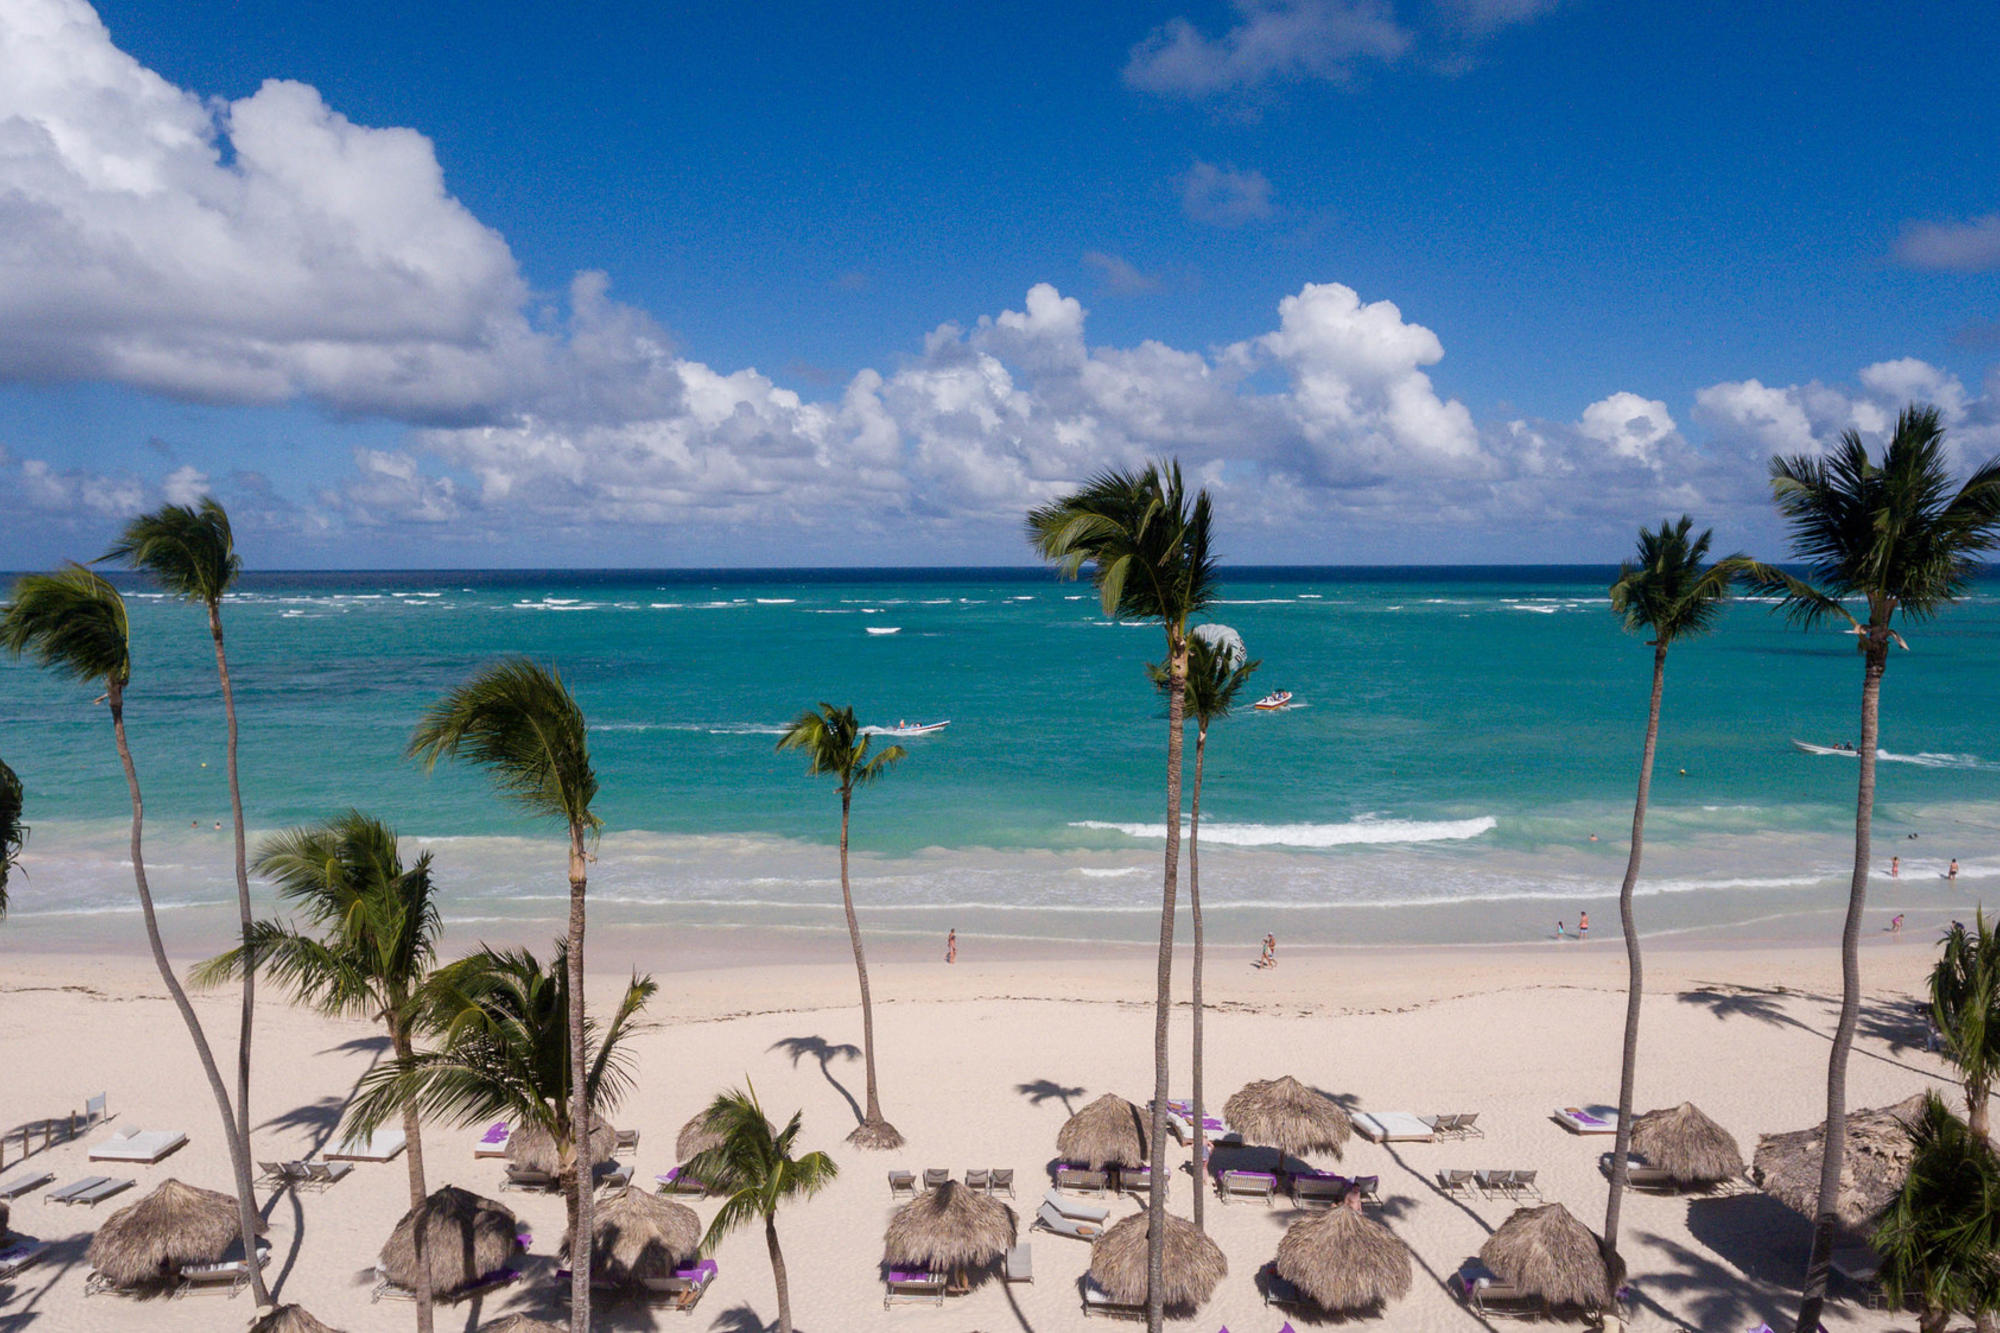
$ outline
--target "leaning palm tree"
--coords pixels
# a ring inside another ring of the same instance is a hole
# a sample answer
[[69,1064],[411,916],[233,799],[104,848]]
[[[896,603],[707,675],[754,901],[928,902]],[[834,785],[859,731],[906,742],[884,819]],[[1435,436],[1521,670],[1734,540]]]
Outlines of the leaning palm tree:
[[831,774],[836,779],[841,802],[839,853],[843,904],[858,976],[861,1001],[866,1091],[864,1120],[847,1138],[859,1147],[889,1150],[903,1146],[904,1138],[881,1114],[878,1095],[871,994],[862,938],[858,924],[849,879],[849,825],[854,791],[873,782],[906,756],[905,748],[893,744],[871,754],[872,737],[860,731],[852,707],[838,708],[823,702],[817,710],[804,710],[777,743],[778,751],[799,750],[806,754],[809,775]]
[[710,1251],[727,1235],[761,1219],[772,1265],[777,1300],[779,1333],[793,1333],[786,1269],[776,1226],[777,1211],[786,1201],[813,1196],[837,1177],[838,1167],[825,1153],[815,1151],[794,1159],[792,1154],[801,1128],[802,1113],[796,1111],[781,1131],[766,1118],[752,1086],[746,1081],[746,1090],[719,1094],[705,1113],[706,1121],[722,1142],[696,1155],[684,1168],[725,1197],[704,1236],[702,1248]]
[[1956,922],[1946,936],[1941,955],[1930,977],[1933,1022],[1942,1036],[1944,1053],[1958,1069],[1967,1104],[1970,1130],[1990,1142],[1989,1099],[1996,1073],[2000,1073],[2000,934],[1986,920],[1981,908],[1971,930]]
[[[588,1141],[590,1108],[586,1101],[584,946],[588,855],[586,845],[602,825],[590,807],[598,788],[590,762],[584,714],[558,674],[523,658],[513,658],[487,668],[432,706],[417,727],[407,749],[430,769],[442,758],[463,758],[485,769],[501,792],[536,813],[564,820],[567,828],[569,901],[567,947],[570,1050],[574,1066],[567,1082],[576,1101],[570,1113],[581,1141]],[[572,1318],[579,1333],[589,1327],[589,1256],[593,1238],[590,1190],[581,1188],[572,1232],[580,1255],[573,1265]]]
[[10,767],[0,760],[0,917],[4,917],[7,907],[7,886],[10,872],[17,867],[19,853],[27,838],[28,830],[23,822],[24,794],[20,780]]
[[[130,859],[148,943],[159,974],[185,1024],[220,1113],[235,1179],[243,1253],[252,1254],[259,1224],[246,1146],[238,1135],[229,1094],[200,1023],[168,959],[161,936],[146,873],[142,847],[143,807],[140,784],[128,742],[123,710],[125,692],[131,678],[129,627],[124,601],[112,584],[84,566],[72,564],[53,574],[23,576],[14,586],[11,602],[0,615],[0,644],[12,655],[28,654],[59,675],[102,687],[131,803]],[[249,1281],[259,1305],[268,1301],[260,1270],[251,1264]]]
[[[1213,601],[1217,578],[1210,550],[1211,507],[1207,491],[1187,492],[1178,463],[1165,463],[1136,471],[1115,469],[1100,474],[1075,492],[1029,511],[1026,522],[1028,539],[1042,557],[1055,563],[1062,577],[1074,578],[1089,564],[1105,615],[1159,620],[1165,632],[1168,716],[1164,864],[1154,1032],[1155,1080],[1150,1143],[1165,1142],[1169,1064],[1168,1038],[1172,999],[1171,976],[1181,821],[1183,731],[1190,617]],[[1163,1322],[1163,1265],[1168,1176],[1156,1171],[1149,1201],[1147,1318],[1149,1333],[1158,1333]]]
[[[220,985],[255,968],[289,989],[298,1001],[328,1016],[369,1018],[383,1023],[397,1060],[411,1061],[442,924],[428,852],[406,869],[392,828],[357,811],[350,811],[320,825],[292,830],[262,841],[255,862],[256,873],[275,882],[281,896],[300,910],[306,927],[275,921],[255,922],[248,943],[204,963],[192,974],[196,986]],[[416,1208],[428,1197],[418,1108],[414,1102],[403,1108],[411,1203]],[[433,1326],[427,1265],[419,1265],[418,1328],[425,1333]]]
[[[238,722],[224,641],[220,604],[242,569],[226,511],[211,497],[204,497],[195,507],[171,504],[132,519],[101,561],[117,561],[151,574],[171,596],[204,606],[213,643],[226,721],[226,767],[233,821],[234,863],[242,940],[247,944],[254,926],[248,877],[244,815],[238,772]],[[237,1132],[248,1155],[251,1123],[249,1103],[255,970],[242,973],[236,1098]]]
[[[1817,1213],[1797,1333],[1814,1333],[1824,1303],[1844,1157],[1846,1071],[1861,1001],[1858,947],[1865,906],[1877,764],[1880,689],[1891,643],[1902,643],[1893,621],[1923,622],[1963,596],[1985,552],[2000,546],[2000,460],[1989,461],[1954,491],[1937,409],[1913,405],[1903,410],[1879,464],[1851,428],[1828,453],[1773,458],[1771,466],[1774,501],[1787,522],[1793,555],[1809,568],[1803,579],[1773,568],[1758,567],[1753,582],[1783,597],[1782,608],[1795,623],[1809,627],[1829,620],[1846,623],[1864,661],[1853,866],[1842,942],[1843,996],[1828,1065],[1827,1132]],[[1864,602],[1865,620],[1847,609],[1847,599]]]
[[[1198,1175],[1204,1160],[1204,1043],[1203,969],[1205,954],[1204,925],[1199,892],[1199,837],[1206,740],[1211,723],[1229,714],[1252,673],[1262,664],[1259,660],[1243,661],[1240,641],[1231,630],[1213,635],[1202,632],[1213,628],[1204,624],[1190,634],[1184,710],[1198,725],[1187,847],[1189,895],[1193,941],[1191,969],[1192,1043],[1191,1049],[1193,1149]],[[1198,1232],[1204,1230],[1204,1190],[1197,1188],[1193,1194],[1192,1220]],[[1164,664],[1148,664],[1149,675],[1163,692],[1168,686],[1169,671]]]
[[1955,1314],[1971,1315],[1982,1333],[1993,1328],[2000,1301],[2000,1162],[1986,1138],[1953,1115],[1935,1092],[1927,1097],[1922,1113],[1909,1132],[1914,1151],[1906,1180],[1871,1238],[1882,1259],[1880,1278],[1885,1294],[1898,1308],[1911,1301],[1920,1307],[1920,1333],[1943,1333]]
[[580,1088],[572,1088],[574,1061],[570,1028],[572,970],[567,966],[566,943],[558,939],[554,959],[545,967],[530,952],[485,949],[433,972],[421,995],[422,1029],[434,1044],[363,1075],[348,1117],[349,1132],[366,1135],[391,1118],[411,1114],[463,1126],[504,1116],[514,1122],[517,1133],[540,1131],[555,1144],[572,1240],[571,1263],[588,1259],[589,1245],[579,1228],[592,1190],[591,1151],[574,1107],[580,1103],[590,1108],[591,1123],[617,1106],[634,1086],[628,1040],[639,1028],[639,1015],[658,988],[651,977],[634,975],[607,1025],[586,1022]]
[[1718,622],[1732,583],[1748,567],[1744,557],[1733,555],[1703,568],[1713,537],[1712,529],[1691,536],[1692,519],[1684,514],[1676,525],[1663,521],[1658,531],[1641,529],[1636,561],[1625,563],[1608,596],[1627,633],[1651,633],[1647,645],[1653,648],[1652,684],[1634,809],[1630,847],[1619,899],[1629,976],[1617,1128],[1603,1241],[1616,1269],[1621,1203],[1628,1176],[1634,1088],[1643,985],[1643,969],[1633,899],[1642,858],[1644,830],[1657,745],[1667,654],[1675,642],[1709,633]]

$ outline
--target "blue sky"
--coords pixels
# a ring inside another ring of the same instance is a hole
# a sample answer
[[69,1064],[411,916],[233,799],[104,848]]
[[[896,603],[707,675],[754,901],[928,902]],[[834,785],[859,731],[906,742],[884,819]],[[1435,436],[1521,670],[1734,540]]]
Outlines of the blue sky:
[[1307,561],[1615,559],[1639,524],[1689,508],[1733,544],[1772,545],[1762,460],[1881,425],[1910,397],[1939,401],[1965,458],[2000,452],[2000,31],[1978,7],[1625,7],[1578,0],[1267,0],[1074,7],[298,5],[7,0],[0,21],[0,279],[0,481],[27,499],[0,533],[0,566],[89,554],[133,508],[212,489],[232,507],[253,562],[269,566],[1016,562],[1020,509],[1098,467],[1174,452],[1211,481],[1240,559]]

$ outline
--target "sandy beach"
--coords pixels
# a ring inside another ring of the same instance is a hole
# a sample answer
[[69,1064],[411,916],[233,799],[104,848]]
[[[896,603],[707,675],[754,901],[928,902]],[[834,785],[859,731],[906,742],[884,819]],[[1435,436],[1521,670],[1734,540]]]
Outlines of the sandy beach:
[[[1033,1284],[984,1283],[943,1306],[883,1309],[879,1275],[889,1169],[1014,1167],[1025,1238],[1066,1114],[1107,1090],[1143,1103],[1150,1094],[1151,959],[1140,949],[1040,950],[992,960],[968,939],[954,968],[905,944],[882,949],[873,969],[884,1110],[910,1141],[899,1153],[863,1153],[844,1144],[862,1082],[858,1057],[812,1053],[860,1039],[852,970],[835,940],[777,947],[745,932],[687,939],[615,929],[595,937],[593,996],[607,992],[631,964],[655,970],[663,984],[637,1052],[637,1091],[612,1119],[642,1134],[633,1162],[642,1181],[672,1166],[674,1133],[715,1091],[749,1078],[774,1116],[804,1110],[804,1146],[829,1150],[842,1174],[826,1193],[779,1217],[801,1329],[1052,1330],[1077,1327],[1086,1244],[1036,1231]],[[1416,1253],[1416,1285],[1373,1326],[1426,1333],[1479,1327],[1440,1287],[1513,1205],[1444,1196],[1431,1184],[1439,1168],[1536,1168],[1543,1193],[1598,1226],[1606,1192],[1596,1161],[1607,1140],[1572,1136],[1550,1118],[1556,1106],[1615,1100],[1625,961],[1617,939],[1575,945],[1289,951],[1266,972],[1240,947],[1217,951],[1208,971],[1210,1105],[1250,1080],[1290,1073],[1368,1110],[1479,1111],[1483,1140],[1348,1147],[1341,1171],[1381,1176],[1382,1218]],[[238,1328],[253,1314],[248,1297],[142,1301],[83,1293],[90,1231],[114,1210],[169,1177],[224,1188],[228,1174],[209,1099],[157,977],[138,953],[0,954],[0,1117],[9,1126],[70,1110],[105,1089],[120,1128],[184,1128],[191,1142],[161,1163],[132,1170],[138,1189],[93,1211],[21,1199],[14,1229],[54,1242],[51,1258],[0,1289],[0,1329],[54,1333],[111,1326],[168,1330]],[[1734,1133],[1748,1157],[1759,1135],[1817,1122],[1839,973],[1830,925],[1805,923],[1827,939],[1662,940],[1652,948],[1637,1101],[1640,1110],[1692,1099]],[[1809,1233],[1805,1221],[1758,1192],[1709,1197],[1630,1197],[1625,1239],[1642,1328],[1741,1331],[1793,1308]],[[403,1162],[363,1165],[330,1192],[263,1192],[277,1295],[348,1331],[408,1326],[408,1307],[369,1302],[374,1256],[408,1200]],[[384,1048],[367,1024],[324,1020],[269,996],[258,1010],[255,1157],[303,1158],[327,1146],[350,1086]],[[1872,932],[1863,956],[1869,997],[1850,1074],[1850,1106],[1880,1105],[1949,1081],[1908,1012],[1931,957],[1927,918],[1898,939]],[[472,1158],[473,1130],[436,1126],[425,1133],[430,1178],[505,1199],[535,1233],[526,1281],[439,1317],[454,1331],[514,1310],[557,1312],[553,1251],[563,1229],[560,1197],[499,1192],[501,1163]],[[1230,1266],[1214,1300],[1178,1328],[1276,1332],[1285,1319],[1263,1305],[1252,1278],[1296,1215],[1289,1205],[1210,1201],[1208,1223]],[[690,1322],[701,1329],[762,1329],[775,1318],[773,1283],[761,1236],[735,1234],[715,1254],[721,1274]],[[683,1327],[676,1316],[607,1303],[600,1328]],[[87,1138],[36,1157],[63,1182],[89,1173]],[[235,997],[211,995],[197,1001],[218,1047],[233,1042]],[[1828,1308],[1832,1330],[1897,1327],[1849,1296]],[[1190,1178],[1179,1175],[1172,1207],[1186,1213]],[[1175,1020],[1176,1051],[1187,1043],[1186,1005]],[[1113,1199],[1114,1219],[1141,1205]]]

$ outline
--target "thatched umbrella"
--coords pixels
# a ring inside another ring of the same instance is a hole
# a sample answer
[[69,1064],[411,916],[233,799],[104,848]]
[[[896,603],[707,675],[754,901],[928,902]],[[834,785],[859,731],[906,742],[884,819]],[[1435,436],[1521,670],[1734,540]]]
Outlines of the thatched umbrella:
[[1282,1153],[1301,1155],[1328,1150],[1337,1157],[1353,1131],[1347,1113],[1330,1098],[1286,1075],[1277,1079],[1251,1081],[1226,1101],[1223,1113],[1230,1127],[1241,1135],[1246,1142],[1276,1148]]
[[892,1217],[885,1232],[884,1261],[889,1267],[951,1273],[960,1278],[966,1269],[983,1267],[1003,1257],[1015,1243],[1017,1222],[1012,1210],[989,1195],[974,1192],[958,1181],[948,1181],[901,1206]]
[[234,1196],[196,1187],[169,1178],[145,1198],[112,1214],[95,1234],[88,1251],[89,1264],[115,1287],[129,1287],[172,1277],[180,1266],[221,1261],[240,1240],[238,1202]]
[[[592,1267],[593,1281],[632,1285],[642,1279],[666,1276],[697,1258],[703,1229],[695,1212],[685,1205],[630,1185],[593,1203],[593,1234]],[[573,1237],[566,1230],[561,1252],[568,1255]]]
[[[1227,1260],[1217,1245],[1186,1219],[1168,1213],[1163,1262],[1164,1304],[1173,1309],[1190,1310],[1206,1302],[1227,1272]],[[1131,1304],[1143,1303],[1147,1297],[1148,1213],[1141,1212],[1117,1222],[1093,1243],[1088,1273],[1114,1301]]]
[[708,1109],[704,1108],[686,1122],[679,1132],[676,1144],[677,1157],[680,1162],[687,1162],[699,1153],[723,1145],[723,1135],[709,1126]]
[[1148,1163],[1145,1117],[1133,1103],[1111,1094],[1105,1094],[1070,1117],[1057,1133],[1057,1150],[1062,1159],[1097,1171],[1116,1166],[1139,1166]]
[[450,1294],[506,1267],[519,1252],[517,1219],[503,1204],[448,1185],[433,1192],[424,1203],[404,1213],[379,1255],[384,1275],[398,1286],[415,1289],[419,1278],[415,1242],[418,1225],[422,1225],[431,1290],[439,1296]]
[[249,1333],[340,1333],[295,1304],[287,1304],[261,1313],[250,1326]]
[[[1914,1152],[1908,1131],[1922,1115],[1925,1094],[1918,1093],[1892,1106],[1861,1110],[1848,1115],[1836,1214],[1841,1226],[1858,1233],[1866,1230],[1900,1192]],[[1824,1154],[1824,1123],[1809,1129],[1761,1137],[1754,1155],[1755,1172],[1764,1191],[1809,1219],[1817,1214],[1820,1176]]]
[[1664,1172],[1683,1185],[1707,1185],[1741,1176],[1745,1168],[1738,1144],[1730,1133],[1688,1101],[1676,1107],[1651,1111],[1634,1119],[1631,1136],[1631,1149],[1643,1157],[1649,1166]]
[[[555,1174],[560,1170],[560,1155],[552,1135],[539,1124],[527,1124],[510,1134],[506,1150],[507,1157],[514,1164],[525,1169]],[[616,1149],[617,1131],[607,1122],[600,1119],[592,1121],[591,1136],[591,1164],[592,1168],[613,1159]]]
[[533,1318],[525,1314],[517,1313],[505,1317],[497,1321],[481,1325],[477,1333],[569,1333],[568,1325]]
[[1338,1207],[1294,1223],[1279,1242],[1275,1265],[1277,1273],[1326,1310],[1336,1312],[1364,1310],[1407,1295],[1412,1282],[1412,1259],[1408,1247],[1382,1224],[1352,1208]]
[[1613,1298],[1613,1283],[1596,1236],[1559,1202],[1536,1207],[1519,1209],[1491,1235],[1478,1253],[1483,1264],[1503,1280],[1552,1307],[1606,1308]]

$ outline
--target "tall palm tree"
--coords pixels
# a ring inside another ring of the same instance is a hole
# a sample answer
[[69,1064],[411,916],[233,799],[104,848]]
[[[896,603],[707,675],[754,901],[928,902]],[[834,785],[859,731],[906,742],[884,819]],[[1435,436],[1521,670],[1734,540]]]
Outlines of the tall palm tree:
[[[1858,948],[1866,897],[1877,764],[1880,689],[1891,642],[1902,643],[1893,620],[1924,621],[1955,602],[1967,588],[1982,554],[2000,544],[2000,460],[1989,461],[1954,491],[1938,410],[1912,405],[1902,412],[1879,464],[1851,428],[1827,454],[1773,458],[1771,467],[1774,502],[1787,523],[1793,555],[1809,567],[1806,579],[1762,567],[1752,581],[1783,596],[1783,608],[1795,624],[1843,621],[1855,635],[1864,662],[1853,866],[1842,942],[1843,997],[1828,1065],[1827,1130],[1819,1199],[1797,1333],[1815,1333],[1822,1310],[1837,1219],[1835,1211],[1845,1150],[1846,1070],[1861,1002]],[[1847,609],[1848,598],[1864,602],[1865,620]]]
[[1980,909],[1971,930],[1957,922],[1947,934],[1939,962],[1934,967],[1930,981],[1934,1023],[1942,1035],[1945,1053],[1958,1069],[1966,1100],[1970,1130],[1990,1143],[1989,1100],[1996,1073],[2000,1073],[2000,938]]
[[849,875],[849,829],[852,799],[855,791],[882,776],[908,753],[902,746],[891,745],[871,754],[873,737],[861,732],[851,707],[837,708],[823,701],[818,710],[804,710],[777,743],[777,751],[800,750],[806,755],[809,776],[828,774],[835,776],[841,801],[840,874],[844,910],[859,981],[863,1025],[866,1092],[864,1120],[847,1138],[859,1147],[889,1150],[903,1146],[903,1135],[881,1115],[878,1095],[871,993],[862,939],[852,897]]
[[19,853],[27,838],[28,830],[23,822],[24,796],[22,784],[12,769],[0,760],[0,917],[4,917],[7,907],[7,885],[10,873],[17,865]]
[[[1031,545],[1066,578],[1075,578],[1088,564],[1106,616],[1159,620],[1166,640],[1168,718],[1164,871],[1156,986],[1154,1055],[1156,1073],[1149,1143],[1165,1143],[1169,1064],[1168,1037],[1172,1002],[1171,975],[1180,842],[1183,736],[1190,617],[1207,607],[1215,595],[1216,573],[1210,550],[1211,506],[1206,490],[1188,494],[1177,461],[1133,471],[1116,469],[1101,473],[1076,491],[1030,511],[1025,524]],[[1163,1319],[1163,1262],[1168,1175],[1155,1170],[1149,1205],[1147,1318],[1149,1333],[1159,1333]]]
[[776,1129],[766,1117],[748,1080],[745,1091],[730,1091],[716,1097],[705,1114],[710,1128],[721,1136],[721,1144],[698,1154],[683,1168],[725,1196],[704,1237],[702,1248],[712,1250],[727,1234],[762,1220],[773,1272],[779,1311],[778,1333],[792,1333],[793,1328],[786,1271],[776,1225],[777,1210],[788,1200],[808,1198],[836,1179],[838,1167],[825,1153],[815,1151],[794,1159],[792,1155],[801,1127],[802,1113],[796,1111],[782,1130]]
[[[152,574],[170,595],[205,608],[214,648],[226,722],[226,767],[233,822],[234,862],[242,938],[247,943],[254,928],[247,867],[245,825],[238,769],[238,722],[224,641],[220,604],[242,569],[226,511],[211,497],[204,497],[196,506],[170,505],[132,519],[100,562],[117,561]],[[247,1158],[251,1124],[249,1103],[255,975],[252,969],[242,974],[236,1098],[237,1128]]]
[[[131,803],[130,859],[148,943],[159,974],[186,1027],[217,1104],[230,1153],[239,1208],[240,1237],[246,1254],[253,1252],[257,1214],[246,1146],[238,1135],[229,1094],[200,1023],[166,955],[147,878],[142,845],[143,805],[140,785],[128,742],[123,710],[125,693],[131,678],[129,627],[124,599],[104,578],[83,566],[70,564],[54,574],[24,575],[14,586],[11,602],[0,615],[0,643],[12,656],[27,654],[60,676],[102,687]],[[249,1282],[259,1305],[268,1301],[261,1272],[252,1264]]]
[[[627,1040],[639,1027],[639,1016],[658,988],[650,976],[634,975],[607,1025],[589,1020],[580,1050],[571,1046],[571,978],[564,941],[558,939],[554,959],[545,967],[527,950],[484,950],[434,971],[422,994],[422,1030],[434,1040],[431,1047],[374,1069],[362,1078],[347,1121],[351,1131],[362,1135],[410,1109],[431,1120],[466,1125],[501,1117],[545,1131],[557,1147],[570,1227],[572,1263],[586,1262],[590,1253],[582,1229],[592,1185],[585,1123],[573,1114],[578,1102],[590,1107],[592,1121],[616,1108],[634,1085]],[[580,1087],[570,1082],[580,1064],[584,1072]]]
[[[256,873],[275,882],[281,896],[300,910],[307,928],[275,920],[254,923],[247,943],[202,964],[192,975],[196,986],[221,985],[255,968],[289,989],[298,1001],[328,1015],[366,1018],[382,1022],[397,1060],[410,1061],[442,926],[428,852],[406,869],[392,828],[353,810],[317,826],[292,830],[262,841],[255,858]],[[419,1206],[428,1196],[418,1107],[413,1103],[403,1109],[411,1203]],[[420,1266],[417,1327],[425,1333],[433,1326],[427,1267]]]
[[1684,514],[1677,524],[1663,521],[1658,531],[1640,530],[1636,560],[1624,564],[1608,596],[1627,633],[1651,633],[1647,645],[1653,648],[1653,675],[1628,855],[1619,901],[1629,975],[1617,1132],[1603,1238],[1609,1257],[1617,1256],[1620,1212],[1626,1184],[1644,972],[1633,902],[1643,851],[1643,839],[1656,751],[1668,650],[1678,641],[1709,633],[1718,622],[1734,579],[1748,567],[1745,558],[1734,555],[1703,568],[1712,540],[1712,529],[1691,536],[1692,519]]
[[[1193,1146],[1198,1178],[1204,1155],[1204,1030],[1203,973],[1205,954],[1204,926],[1199,889],[1199,837],[1206,740],[1211,723],[1229,714],[1249,678],[1262,663],[1258,660],[1242,661],[1238,640],[1201,633],[1210,626],[1201,626],[1190,634],[1184,709],[1198,727],[1187,846],[1189,895],[1193,940],[1191,967],[1192,1045],[1191,1049]],[[1204,1188],[1193,1191],[1193,1220],[1198,1230],[1204,1228]],[[1168,668],[1163,664],[1149,664],[1148,673],[1162,692],[1168,688]]]
[[1954,1314],[1970,1314],[1981,1331],[1992,1329],[2000,1304],[2000,1192],[2000,1163],[1987,1139],[1953,1115],[1934,1092],[1927,1097],[1923,1113],[1910,1130],[1914,1152],[1904,1184],[1877,1227],[1871,1242],[1882,1258],[1880,1279],[1886,1295],[1899,1308],[1912,1299],[1920,1306],[1920,1333],[1943,1333]]
[[[559,675],[521,657],[491,665],[432,706],[417,727],[407,749],[429,769],[442,758],[463,758],[486,770],[500,792],[536,813],[564,820],[568,834],[569,907],[566,950],[571,1059],[575,1062],[568,1083],[575,1101],[570,1112],[579,1135],[587,1142],[591,1106],[586,1102],[584,949],[588,854],[586,844],[602,825],[590,807],[599,787],[589,759],[585,716]],[[589,1327],[592,1228],[590,1188],[578,1187],[576,1245],[572,1290],[572,1326],[581,1333]]]

